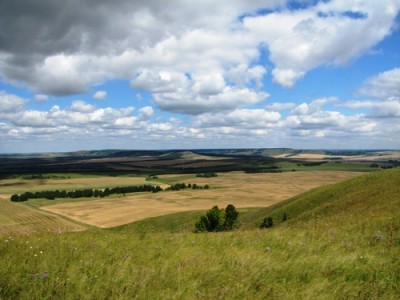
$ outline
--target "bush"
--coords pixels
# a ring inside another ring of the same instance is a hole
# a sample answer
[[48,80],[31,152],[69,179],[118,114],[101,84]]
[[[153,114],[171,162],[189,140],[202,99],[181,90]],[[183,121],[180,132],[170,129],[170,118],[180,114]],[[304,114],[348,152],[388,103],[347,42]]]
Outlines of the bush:
[[272,217],[265,217],[261,225],[260,224],[260,228],[268,228],[273,227],[273,221]]
[[206,215],[201,217],[199,221],[195,225],[195,232],[215,232],[227,230],[232,230],[237,222],[238,214],[234,206],[230,204],[226,208],[225,210],[219,209],[218,206],[215,206],[206,213]]

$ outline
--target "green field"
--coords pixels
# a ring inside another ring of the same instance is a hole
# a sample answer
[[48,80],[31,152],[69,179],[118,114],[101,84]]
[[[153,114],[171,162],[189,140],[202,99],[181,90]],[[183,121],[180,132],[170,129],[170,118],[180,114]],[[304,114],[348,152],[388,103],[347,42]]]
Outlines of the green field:
[[380,168],[375,167],[371,167],[367,164],[361,164],[341,162],[325,162],[319,165],[307,165],[307,163],[300,162],[296,162],[284,161],[285,162],[280,162],[276,164],[282,172],[295,171],[337,171],[360,172],[368,172],[380,170]]
[[[399,299],[400,292],[400,169],[371,173],[329,186],[317,188],[269,208],[241,210],[240,220],[242,227],[232,232],[197,234],[191,232],[191,227],[202,212],[189,212],[149,219],[117,228],[104,230],[93,229],[83,232],[70,233],[2,236],[0,243],[0,299],[235,299]],[[266,215],[273,217],[275,226],[269,229],[259,230],[258,225]],[[281,222],[283,213],[287,214],[287,221]]]

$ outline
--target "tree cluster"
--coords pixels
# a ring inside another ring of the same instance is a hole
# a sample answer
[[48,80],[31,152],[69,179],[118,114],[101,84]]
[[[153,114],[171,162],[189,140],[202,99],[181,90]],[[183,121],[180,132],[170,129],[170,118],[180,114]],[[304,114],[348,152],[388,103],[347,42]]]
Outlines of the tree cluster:
[[142,192],[158,192],[163,190],[160,186],[146,185],[140,185],[138,186],[132,186],[109,188],[105,188],[104,190],[94,189],[86,189],[69,191],[63,190],[48,191],[30,192],[26,192],[20,195],[16,194],[12,195],[10,200],[14,202],[22,202],[26,201],[30,199],[44,199],[53,200],[57,198],[80,198],[101,197],[105,197],[114,194],[120,194]]
[[181,183],[177,183],[173,185],[172,185],[164,190],[166,190],[177,191],[185,189],[209,189],[209,185],[200,186],[200,185],[188,183],[189,184]]
[[209,232],[228,231],[233,229],[237,224],[239,214],[233,204],[229,204],[224,210],[217,207],[219,206],[215,206],[206,213],[206,215],[202,216],[199,221],[195,225],[195,232]]

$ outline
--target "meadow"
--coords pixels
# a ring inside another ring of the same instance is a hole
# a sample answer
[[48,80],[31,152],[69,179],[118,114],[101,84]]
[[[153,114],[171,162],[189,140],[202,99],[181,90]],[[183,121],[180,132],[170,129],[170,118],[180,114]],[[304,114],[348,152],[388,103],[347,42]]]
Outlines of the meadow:
[[[242,227],[231,232],[193,234],[187,225],[198,220],[198,214],[190,212],[153,218],[110,229],[91,228],[83,232],[68,232],[21,235],[2,235],[0,242],[0,298],[7,299],[232,299],[398,299],[400,294],[400,168],[353,177],[345,181],[316,188],[271,206],[258,209],[243,209],[239,217]],[[258,229],[259,224],[265,216],[273,216],[275,225],[268,229]],[[287,213],[287,220],[282,222],[282,214]],[[173,228],[175,233],[171,233],[168,228]]]

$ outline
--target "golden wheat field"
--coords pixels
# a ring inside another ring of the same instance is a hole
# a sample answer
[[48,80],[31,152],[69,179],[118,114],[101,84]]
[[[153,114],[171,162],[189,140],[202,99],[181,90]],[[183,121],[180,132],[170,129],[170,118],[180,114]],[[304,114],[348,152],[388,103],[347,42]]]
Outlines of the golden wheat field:
[[21,203],[12,203],[8,198],[0,196],[0,235],[5,234],[29,234],[37,232],[47,232],[45,231],[53,232],[76,231],[81,231],[86,229],[86,227],[54,214],[33,208]]
[[[173,175],[174,179],[178,182],[195,183],[201,185],[209,184],[210,190],[194,190],[166,191],[158,193],[145,193],[114,197],[96,200],[63,203],[43,206],[41,209],[67,217],[80,222],[103,228],[113,227],[151,217],[177,212],[196,210],[206,210],[215,205],[222,207],[233,203],[237,208],[252,207],[266,207],[316,187],[338,182],[361,174],[356,172],[327,172],[319,171],[315,172],[262,173],[254,174],[247,174],[240,172],[223,173],[213,178],[195,178],[179,181],[179,176]],[[182,174],[181,178],[188,178]],[[167,175],[163,178],[172,177]]]
[[0,181],[0,194],[10,195],[16,193],[22,193],[28,191],[32,192],[46,190],[69,190],[73,189],[98,188],[122,186],[144,184],[149,184],[144,176],[129,177],[95,176],[88,177],[48,179],[24,179],[20,178],[14,179],[4,179]]

